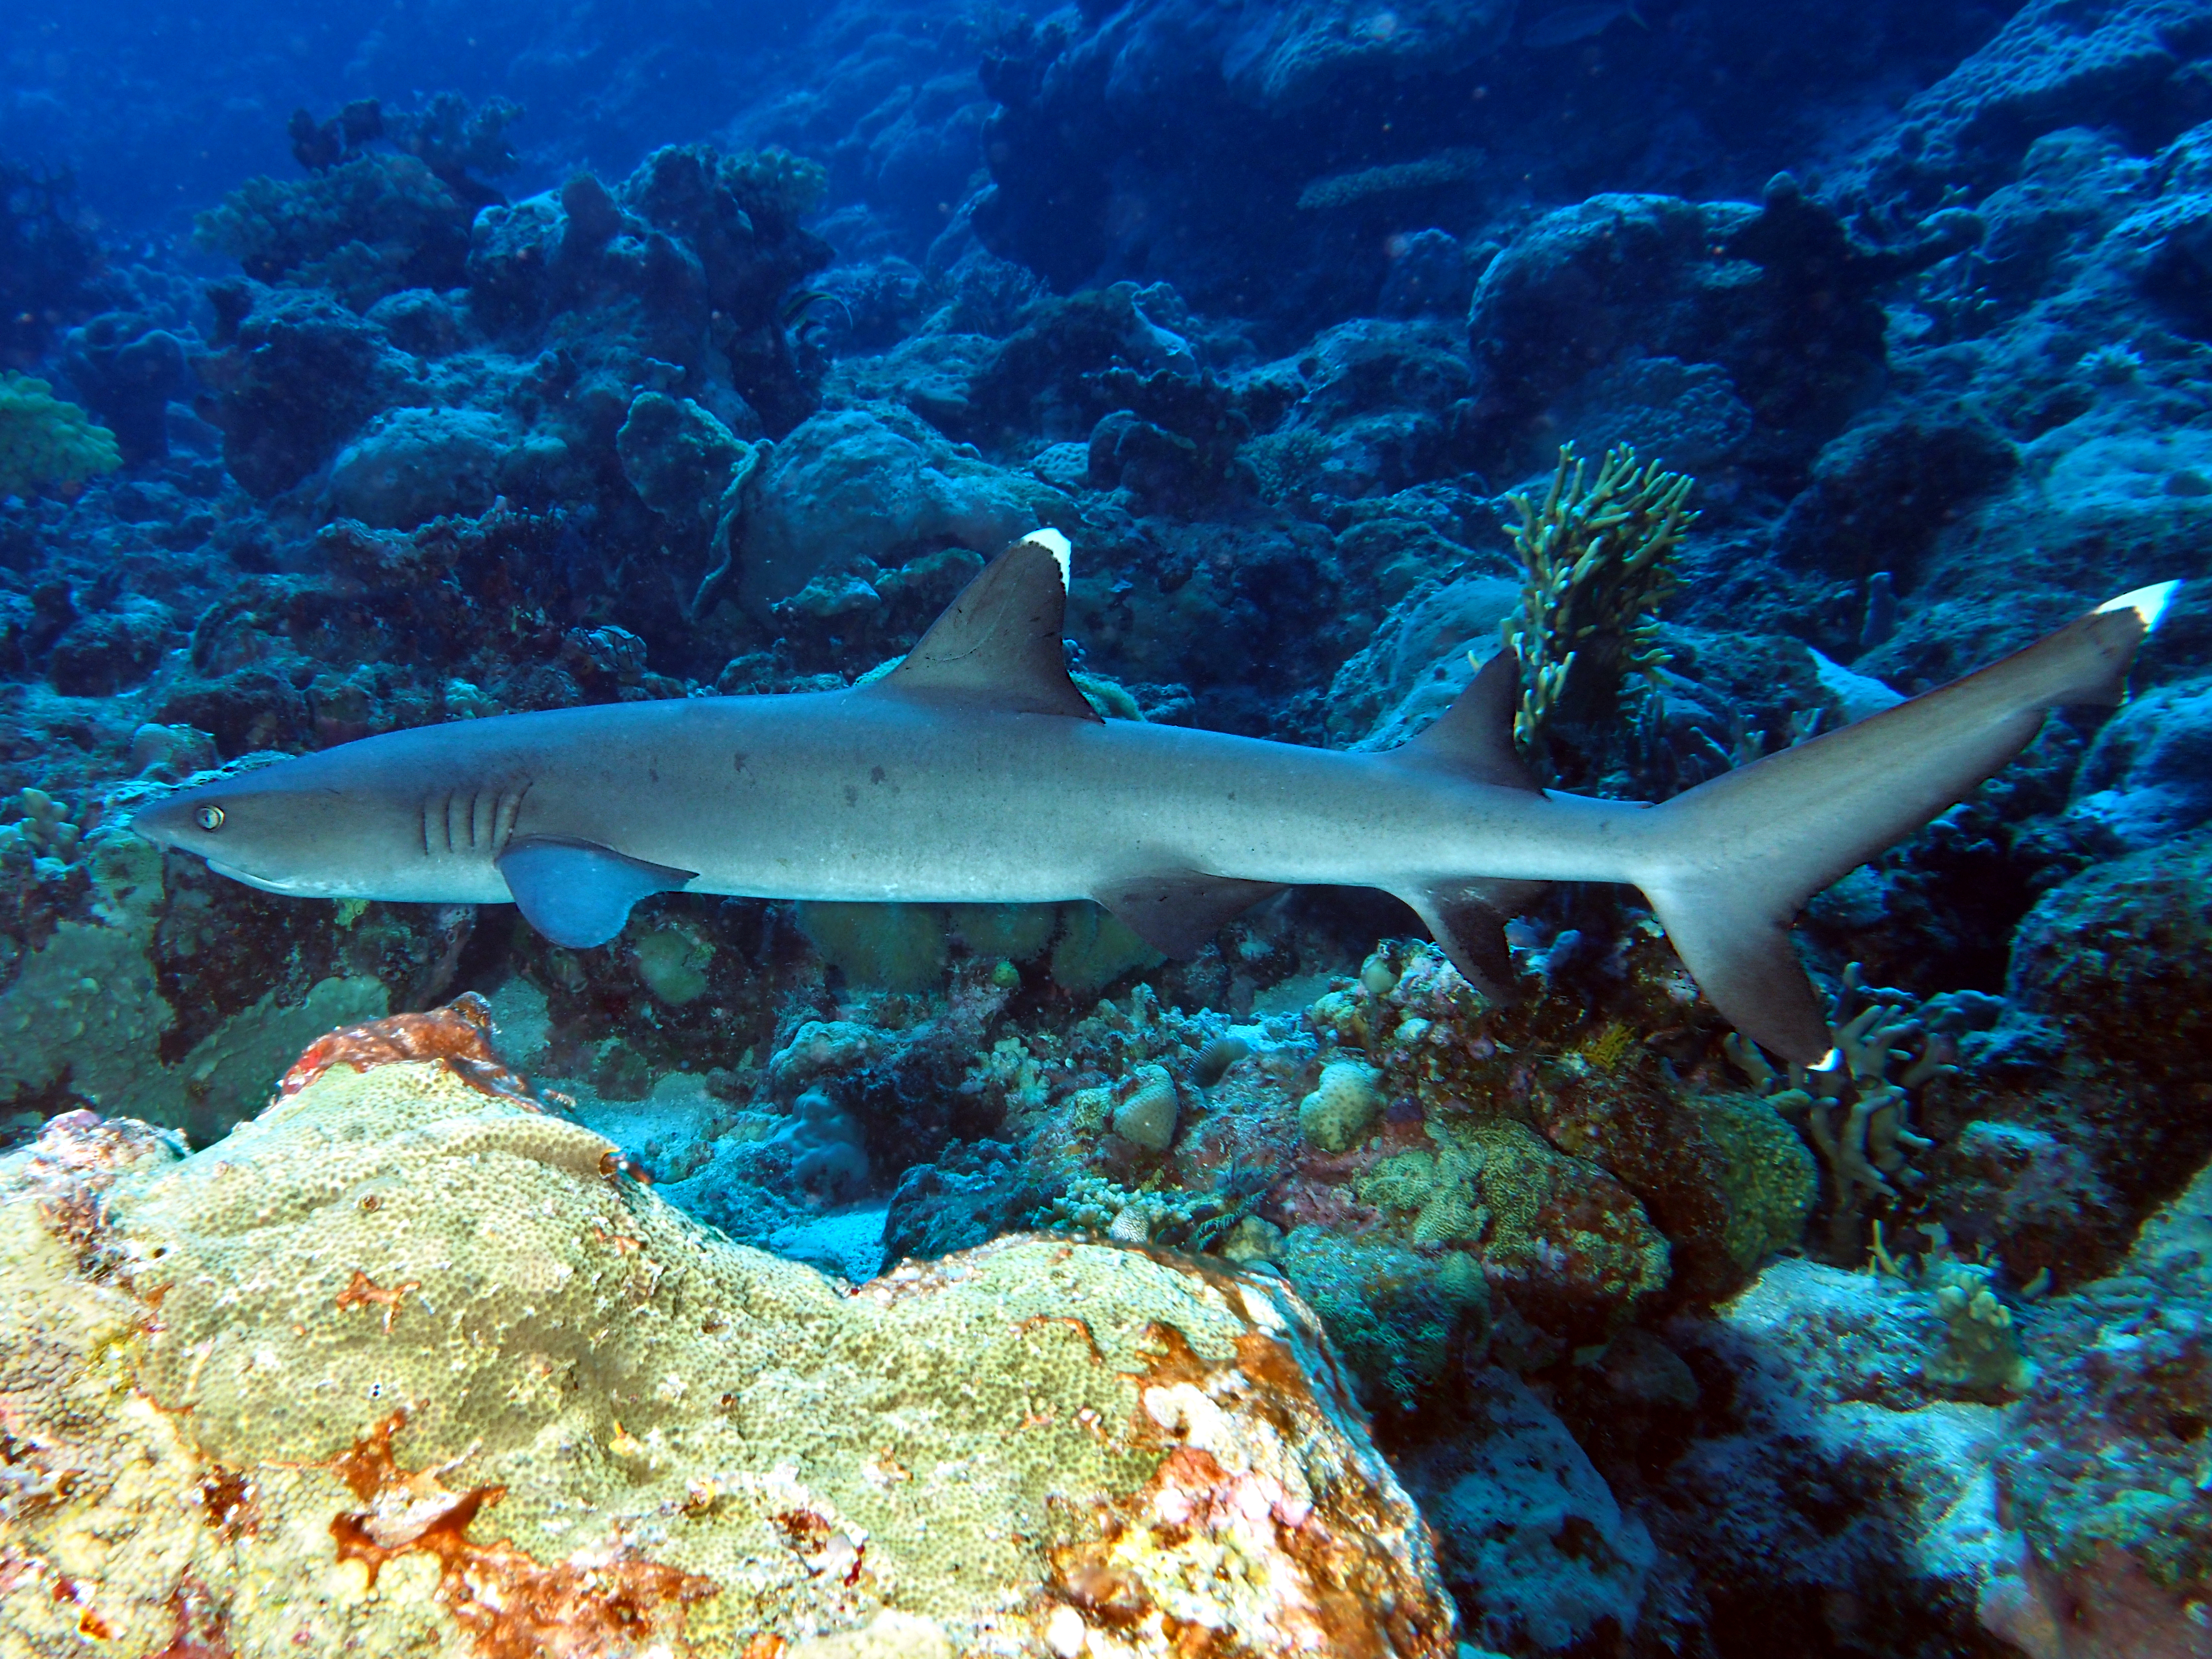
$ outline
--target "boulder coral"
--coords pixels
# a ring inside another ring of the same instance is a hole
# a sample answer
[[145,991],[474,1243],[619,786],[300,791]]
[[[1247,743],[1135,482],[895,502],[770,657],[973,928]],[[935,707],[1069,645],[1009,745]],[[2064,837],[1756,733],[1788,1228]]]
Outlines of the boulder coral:
[[0,373],[0,496],[50,492],[71,493],[91,477],[115,471],[122,460],[114,434],[91,421],[82,408],[54,398],[49,382],[12,372]]
[[190,1157],[144,1126],[78,1112],[52,1121],[33,1147],[0,1164],[0,1260],[13,1291],[0,1315],[0,1395],[11,1451],[0,1498],[0,1651],[76,1655],[89,1637],[132,1652],[366,1651],[435,1654],[781,1652],[804,1638],[866,1626],[916,1651],[1074,1655],[1109,1631],[1117,1653],[1169,1656],[1198,1638],[1255,1656],[1330,1651],[1440,1659],[1455,1650],[1425,1523],[1370,1443],[1314,1316],[1281,1284],[1133,1249],[1021,1235],[850,1289],[809,1268],[728,1243],[617,1173],[611,1143],[514,1097],[487,1095],[435,1060],[328,1070],[210,1150]]

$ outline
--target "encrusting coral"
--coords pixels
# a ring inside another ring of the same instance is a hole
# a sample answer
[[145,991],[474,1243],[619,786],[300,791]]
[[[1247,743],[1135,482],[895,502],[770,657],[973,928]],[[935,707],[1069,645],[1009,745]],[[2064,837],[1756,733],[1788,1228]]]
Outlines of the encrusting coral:
[[55,398],[49,382],[11,371],[0,373],[0,496],[73,492],[91,477],[112,471],[122,463],[114,434],[93,422],[79,406]]
[[0,1559],[0,1653],[76,1655],[89,1635],[129,1652],[359,1651],[488,1656],[805,1652],[805,1638],[867,1626],[922,1651],[1053,1653],[1182,1654],[1193,1631],[1238,1654],[1351,1652],[1441,1659],[1454,1644],[1424,1523],[1369,1442],[1313,1316],[1279,1282],[1116,1246],[1021,1235],[848,1290],[810,1268],[729,1244],[618,1173],[613,1146],[587,1129],[475,1085],[441,1058],[331,1066],[216,1146],[190,1158],[144,1127],[71,1113],[0,1168],[0,1401],[9,1445]]

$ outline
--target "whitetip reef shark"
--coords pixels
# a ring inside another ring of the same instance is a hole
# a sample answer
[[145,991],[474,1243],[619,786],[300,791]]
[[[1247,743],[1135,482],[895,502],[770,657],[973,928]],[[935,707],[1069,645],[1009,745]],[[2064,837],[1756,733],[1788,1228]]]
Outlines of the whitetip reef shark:
[[1028,902],[1094,899],[1162,952],[1188,957],[1245,908],[1291,884],[1376,886],[1408,902],[1467,978],[1495,996],[1513,984],[1501,927],[1550,881],[1624,882],[1643,891],[1690,975],[1727,1019],[1781,1057],[1815,1065],[1831,1052],[1831,1033],[1788,933],[1808,897],[1957,803],[2027,744],[2052,707],[2121,702],[2130,662],[2179,583],[2124,593],[2042,641],[1949,685],[1716,778],[1656,807],[1540,789],[1515,752],[1510,727],[1520,686],[1512,652],[1494,656],[1436,723],[1397,750],[1358,754],[1098,716],[1069,678],[1061,638],[1070,547],[1056,531],[1019,540],[976,575],[893,672],[842,691],[674,700],[510,714],[378,735],[174,794],[137,812],[133,828],[153,843],[201,856],[214,872],[278,895],[445,903],[514,902],[541,934],[572,948],[611,941],[643,896],[676,890],[790,900]]

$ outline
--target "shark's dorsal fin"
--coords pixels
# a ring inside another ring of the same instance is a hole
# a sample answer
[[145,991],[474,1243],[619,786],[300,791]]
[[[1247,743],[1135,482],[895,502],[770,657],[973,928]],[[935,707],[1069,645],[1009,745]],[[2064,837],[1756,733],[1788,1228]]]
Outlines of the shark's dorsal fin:
[[1513,725],[1522,691],[1517,654],[1509,647],[1495,653],[1439,718],[1395,752],[1401,759],[1438,766],[1471,781],[1534,792],[1541,788],[1516,750]]
[[1068,542],[1059,532],[1042,529],[1012,544],[972,580],[896,668],[869,690],[963,701],[998,710],[1060,715],[1095,722],[1103,720],[1073,684],[1066,667],[1061,634],[1066,594]]

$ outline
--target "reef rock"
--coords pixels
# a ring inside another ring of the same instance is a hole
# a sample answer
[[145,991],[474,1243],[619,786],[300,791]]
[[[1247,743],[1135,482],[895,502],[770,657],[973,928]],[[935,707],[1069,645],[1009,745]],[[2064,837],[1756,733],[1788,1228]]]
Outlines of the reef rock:
[[836,1652],[884,1650],[1078,1654],[1106,1629],[1118,1654],[1186,1652],[1191,1632],[1243,1654],[1449,1655],[1453,1625],[1422,1521],[1366,1436],[1311,1314],[1279,1285],[1128,1249],[1022,1235],[851,1289],[809,1268],[730,1244],[617,1173],[611,1142],[430,1060],[329,1070],[213,1148],[185,1158],[145,1126],[70,1113],[0,1168],[0,1401],[11,1447],[0,1492],[0,1650],[75,1655],[90,1635],[123,1652],[629,1653],[779,1653],[812,1637],[868,1628]]
[[807,422],[777,447],[763,479],[761,504],[747,529],[742,598],[756,607],[796,592],[833,556],[863,556],[894,565],[915,550],[952,544],[990,553],[1069,505],[1055,490],[1016,473],[1005,472],[952,446],[904,409],[828,411]]
[[2202,1495],[2202,1424],[2212,1406],[2212,1343],[2207,1340],[2208,1261],[2212,1261],[2212,1174],[2203,1173],[2170,1205],[2150,1218],[2121,1271],[2054,1304],[2039,1344],[2041,1373],[2013,1420],[1995,1465],[2002,1511],[2013,1528],[2009,1568],[1984,1584],[1978,1604],[1982,1624],[2039,1659],[2069,1654],[2203,1654],[2208,1647],[2199,1610],[2212,1581],[2212,1534]]

